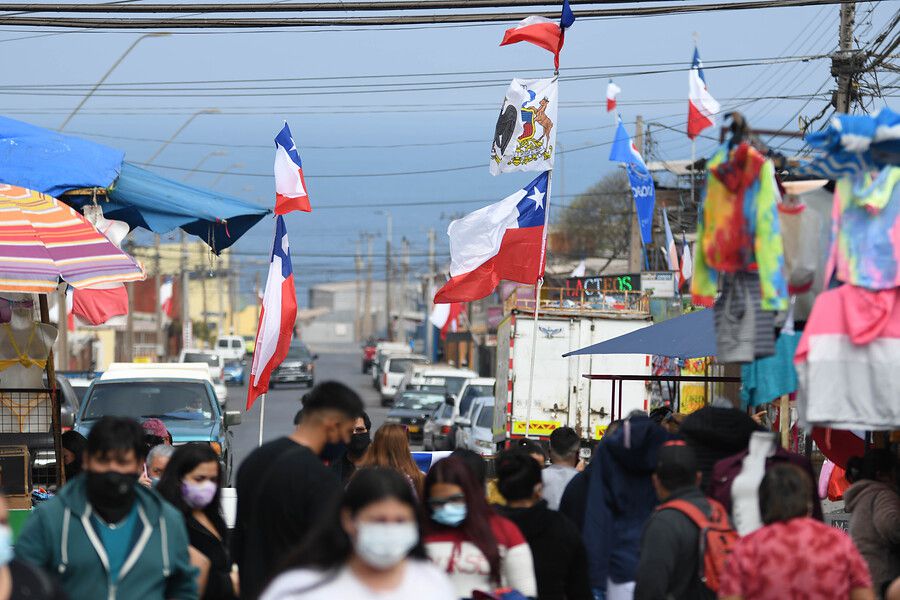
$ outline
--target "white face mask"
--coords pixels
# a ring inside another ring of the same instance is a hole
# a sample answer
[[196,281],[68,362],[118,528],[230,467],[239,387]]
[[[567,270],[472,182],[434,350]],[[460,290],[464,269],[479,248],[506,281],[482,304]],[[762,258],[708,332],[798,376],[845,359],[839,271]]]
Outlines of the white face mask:
[[371,566],[378,569],[389,569],[405,559],[409,552],[419,541],[418,526],[413,522],[387,523],[362,522],[357,524],[358,530],[355,545],[355,551],[362,560]]
[[12,530],[8,525],[0,525],[0,566],[3,566],[7,564],[13,559]]

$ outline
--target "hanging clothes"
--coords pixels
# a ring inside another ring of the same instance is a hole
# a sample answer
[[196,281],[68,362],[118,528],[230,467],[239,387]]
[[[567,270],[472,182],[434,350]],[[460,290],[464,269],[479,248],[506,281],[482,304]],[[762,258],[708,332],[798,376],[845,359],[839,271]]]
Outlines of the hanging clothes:
[[896,400],[900,385],[900,326],[900,287],[882,291],[870,291],[850,284],[821,293],[818,298],[806,326],[795,356],[798,379],[798,407],[801,427],[815,426],[840,429],[886,430],[900,428],[900,403]]
[[708,170],[706,192],[699,212],[695,264],[691,289],[693,304],[711,307],[717,293],[720,273],[732,273],[744,271],[758,271],[762,308],[771,311],[786,310],[788,297],[784,268],[784,253],[777,208],[780,196],[775,178],[774,164],[748,144],[744,143],[731,150],[724,144],[715,152],[707,164]]
[[869,173],[853,179],[845,178],[839,181],[835,190],[833,209],[833,244],[830,264],[834,267],[835,275],[840,281],[873,290],[883,290],[900,286],[900,167],[886,167],[874,179]]
[[783,332],[775,342],[775,354],[742,366],[741,373],[742,384],[740,394],[743,408],[759,406],[773,401],[784,395],[794,393],[797,388],[797,375],[793,360],[800,338],[800,334]]
[[97,326],[109,323],[112,318],[127,315],[129,302],[126,287],[121,285],[109,289],[74,289],[72,295],[72,313],[80,322],[90,326]]
[[740,272],[722,274],[721,293],[713,306],[717,346],[716,357],[720,363],[749,363],[755,359],[770,356],[775,353],[775,324],[774,313],[761,308],[760,284],[758,273],[739,271]]

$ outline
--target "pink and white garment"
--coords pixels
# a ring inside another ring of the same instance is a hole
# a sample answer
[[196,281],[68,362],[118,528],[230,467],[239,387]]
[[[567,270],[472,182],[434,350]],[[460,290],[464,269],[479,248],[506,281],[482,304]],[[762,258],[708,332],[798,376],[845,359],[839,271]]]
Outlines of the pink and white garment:
[[900,371],[897,367],[900,362],[900,288],[873,292],[849,284],[822,293],[818,298],[806,326],[795,356],[799,384],[798,404],[801,427],[815,426],[846,430],[886,430],[900,428]]
[[[71,296],[72,302],[71,310],[75,323],[82,327],[106,325],[113,326],[124,325],[128,310],[128,297],[125,284],[117,283],[95,285],[95,287],[78,289],[70,288],[68,292]],[[118,248],[131,229],[127,223],[105,218],[100,208],[89,204],[84,209],[85,216],[95,227]]]

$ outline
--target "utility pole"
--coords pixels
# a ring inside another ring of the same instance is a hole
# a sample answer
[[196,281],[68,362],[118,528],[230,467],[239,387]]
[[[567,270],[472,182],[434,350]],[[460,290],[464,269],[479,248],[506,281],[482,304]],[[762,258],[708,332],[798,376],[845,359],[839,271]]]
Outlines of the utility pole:
[[230,335],[235,335],[236,331],[236,316],[238,300],[238,287],[240,283],[239,265],[236,261],[232,263],[233,257],[229,257],[230,270],[229,291],[229,308],[230,316],[229,321]]
[[155,250],[155,274],[156,304],[155,309],[156,334],[157,356],[160,361],[165,357],[166,353],[165,336],[163,330],[163,315],[161,303],[160,292],[162,283],[161,264],[161,236],[156,233],[154,242]]
[[849,114],[852,94],[853,74],[857,66],[861,68],[862,64],[856,65],[854,60],[853,35],[855,25],[856,3],[852,2],[840,4],[839,47],[839,51],[832,59],[832,74],[837,77],[837,90],[834,103],[837,112]]
[[225,287],[223,281],[225,275],[220,263],[215,271],[215,273],[217,288],[217,294],[218,298],[217,303],[217,338],[222,336],[224,332],[225,306]]
[[365,289],[364,314],[365,332],[366,337],[374,335],[374,321],[372,313],[372,290],[373,268],[373,235],[366,232],[365,236],[367,243],[367,275]]
[[[643,266],[641,237],[639,220],[633,198],[630,201],[632,215],[631,220],[629,244],[629,255],[628,266],[629,272],[634,273],[640,272]],[[635,145],[639,153],[643,153],[643,118],[639,114],[636,118],[636,132],[634,140]]]
[[404,236],[401,241],[403,254],[402,263],[402,288],[400,296],[398,311],[399,319],[399,324],[401,328],[402,336],[402,341],[407,342],[404,312],[408,306],[407,292],[408,288],[409,280],[410,252],[410,247],[409,240]]
[[357,342],[363,340],[363,326],[361,314],[362,304],[362,282],[361,278],[362,274],[363,264],[361,253],[361,246],[362,234],[360,234],[360,239],[357,240],[356,245],[355,268],[356,275],[355,304],[354,337]]
[[[124,362],[132,362],[134,358],[134,286],[132,282],[126,283],[126,290],[128,297],[128,313],[126,319],[126,326],[124,346]],[[134,243],[130,235],[123,243],[123,248],[128,254],[132,254],[134,250]]]
[[388,341],[394,341],[394,334],[392,324],[392,287],[391,283],[392,275],[392,262],[391,253],[392,231],[392,216],[390,212],[385,212],[387,219],[386,253],[385,276],[385,312],[386,334]]
[[190,348],[193,344],[192,320],[190,314],[189,287],[190,276],[189,271],[189,264],[187,236],[185,232],[181,231],[180,241],[181,247],[180,265],[181,287],[181,304],[182,326],[182,349]]
[[66,285],[62,285],[57,292],[57,303],[58,309],[57,313],[58,327],[58,335],[59,349],[56,353],[56,366],[58,371],[63,371],[68,369],[69,356],[68,345],[68,323]]
[[203,248],[198,244],[198,249],[200,258],[198,266],[198,271],[200,275],[202,299],[202,318],[204,334],[207,338],[209,333],[208,324],[208,307],[207,288],[208,270],[204,270],[203,265]]
[[428,232],[428,272],[425,289],[426,296],[424,304],[426,310],[425,319],[425,352],[430,361],[434,356],[434,328],[429,318],[433,309],[433,301],[435,270],[435,231],[432,227]]

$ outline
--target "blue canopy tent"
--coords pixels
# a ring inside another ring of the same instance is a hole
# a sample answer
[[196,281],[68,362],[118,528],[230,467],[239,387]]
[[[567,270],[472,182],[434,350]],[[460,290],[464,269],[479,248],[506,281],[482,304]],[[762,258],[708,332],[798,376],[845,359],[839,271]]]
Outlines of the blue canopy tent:
[[565,354],[564,357],[589,354],[643,354],[685,359],[717,355],[716,340],[713,313],[712,309],[705,309],[661,322],[651,326]]
[[[105,196],[99,203],[106,217],[127,222],[132,229],[141,227],[160,234],[179,228],[203,240],[217,253],[229,247],[271,210],[226,195],[194,187],[163,177],[124,161],[124,153],[106,146],[0,116],[0,182],[28,188],[54,196],[79,210],[93,201],[95,195]],[[71,194],[72,190],[94,190],[98,192]]]

